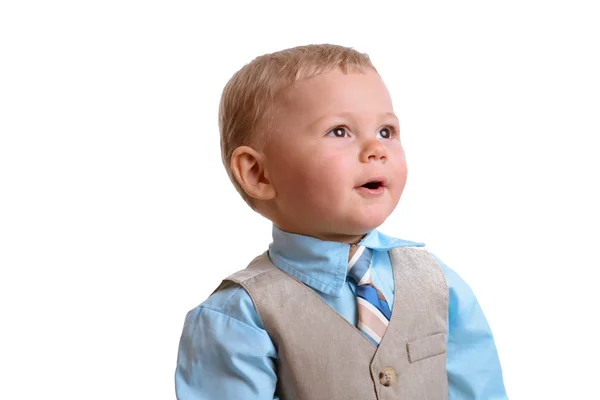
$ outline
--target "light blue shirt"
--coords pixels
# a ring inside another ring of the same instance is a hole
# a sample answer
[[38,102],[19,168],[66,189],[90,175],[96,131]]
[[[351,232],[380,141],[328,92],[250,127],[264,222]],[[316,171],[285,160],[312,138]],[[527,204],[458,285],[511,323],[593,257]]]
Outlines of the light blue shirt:
[[[215,293],[187,314],[180,341],[175,378],[176,393],[179,400],[220,399],[275,400],[277,352],[269,336],[265,331],[247,292],[236,283]],[[430,253],[439,264],[447,280],[449,295],[446,365],[450,400],[494,400],[507,399],[499,359],[491,331],[484,315],[470,287],[452,270]],[[269,246],[269,256],[274,265],[304,283],[331,307],[353,325],[357,325],[357,307],[353,280],[345,277],[350,245],[284,232],[273,224],[273,241]],[[372,281],[392,306],[394,295],[394,277],[388,250],[395,247],[412,246],[424,246],[424,244],[393,238],[373,229],[358,243],[374,250],[372,262]]]

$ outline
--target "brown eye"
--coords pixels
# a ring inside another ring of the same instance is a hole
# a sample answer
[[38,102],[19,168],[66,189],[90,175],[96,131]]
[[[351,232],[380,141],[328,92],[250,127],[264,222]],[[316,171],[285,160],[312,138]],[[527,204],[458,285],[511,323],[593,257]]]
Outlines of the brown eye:
[[394,129],[391,127],[385,127],[381,129],[380,129],[379,133],[383,139],[384,138],[388,139],[392,138],[392,137],[394,133]]
[[337,137],[343,137],[347,136],[347,132],[346,132],[345,128],[340,126],[341,127],[337,127],[331,130],[328,135],[331,136],[330,134],[333,133],[333,136]]

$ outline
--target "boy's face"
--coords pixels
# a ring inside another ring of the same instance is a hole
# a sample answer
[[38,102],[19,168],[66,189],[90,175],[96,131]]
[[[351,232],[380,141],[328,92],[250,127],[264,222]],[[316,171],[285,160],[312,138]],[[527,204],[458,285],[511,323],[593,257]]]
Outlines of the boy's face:
[[[276,193],[273,203],[272,221],[285,231],[331,240],[351,243],[360,239],[364,234],[382,224],[397,205],[406,183],[407,169],[404,152],[399,137],[399,122],[394,114],[390,96],[384,83],[378,74],[370,68],[365,74],[357,73],[344,74],[339,68],[296,83],[283,100],[269,141],[264,148],[265,165]],[[366,187],[362,186],[372,181],[377,181]]]

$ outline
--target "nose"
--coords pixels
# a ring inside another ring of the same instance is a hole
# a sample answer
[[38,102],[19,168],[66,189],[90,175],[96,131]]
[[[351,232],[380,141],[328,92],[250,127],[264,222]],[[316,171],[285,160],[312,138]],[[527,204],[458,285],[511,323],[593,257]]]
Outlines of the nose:
[[387,161],[387,151],[384,145],[378,140],[370,140],[365,143],[360,155],[361,162],[365,162],[365,163],[373,161],[380,161],[384,163]]

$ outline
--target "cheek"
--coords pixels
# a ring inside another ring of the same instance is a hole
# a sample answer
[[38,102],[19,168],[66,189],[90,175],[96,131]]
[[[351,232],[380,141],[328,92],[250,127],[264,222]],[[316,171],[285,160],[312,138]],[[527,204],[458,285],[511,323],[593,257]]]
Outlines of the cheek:
[[404,158],[400,159],[402,160],[398,160],[395,164],[394,169],[397,180],[398,179],[405,181],[407,176],[407,166],[406,162]]
[[392,147],[388,149],[390,153],[390,162],[391,160],[390,170],[393,175],[392,179],[393,185],[392,187],[395,197],[399,197],[403,190],[406,183],[408,171],[404,152],[402,146],[398,143],[397,145]]
[[331,152],[326,154],[313,154],[311,158],[311,163],[309,168],[309,172],[314,178],[316,180],[320,182],[329,184],[342,181],[342,180],[349,175],[349,163],[343,153],[335,153]]
[[329,153],[325,155],[313,151],[308,154],[296,154],[280,158],[275,166],[272,176],[278,195],[290,202],[306,205],[310,204],[325,207],[330,204],[334,204],[344,187],[348,185],[348,166],[345,158],[339,155]]
[[331,204],[331,202],[337,200],[347,180],[346,178],[348,174],[344,158],[333,155],[329,155],[325,157],[318,154],[314,154],[308,163],[304,164],[301,173],[301,181],[298,189],[305,191],[304,196],[310,198],[307,200],[317,203],[324,203]]
[[311,187],[311,171],[313,167],[308,161],[306,156],[297,152],[290,151],[286,153],[281,153],[274,157],[270,157],[269,166],[271,173],[271,179],[279,197],[286,199],[294,199],[304,191]]
[[395,174],[401,175],[405,176],[407,171],[407,167],[405,155],[403,148],[400,143],[396,143],[388,148],[388,152],[390,155],[390,159],[393,164],[393,170]]

